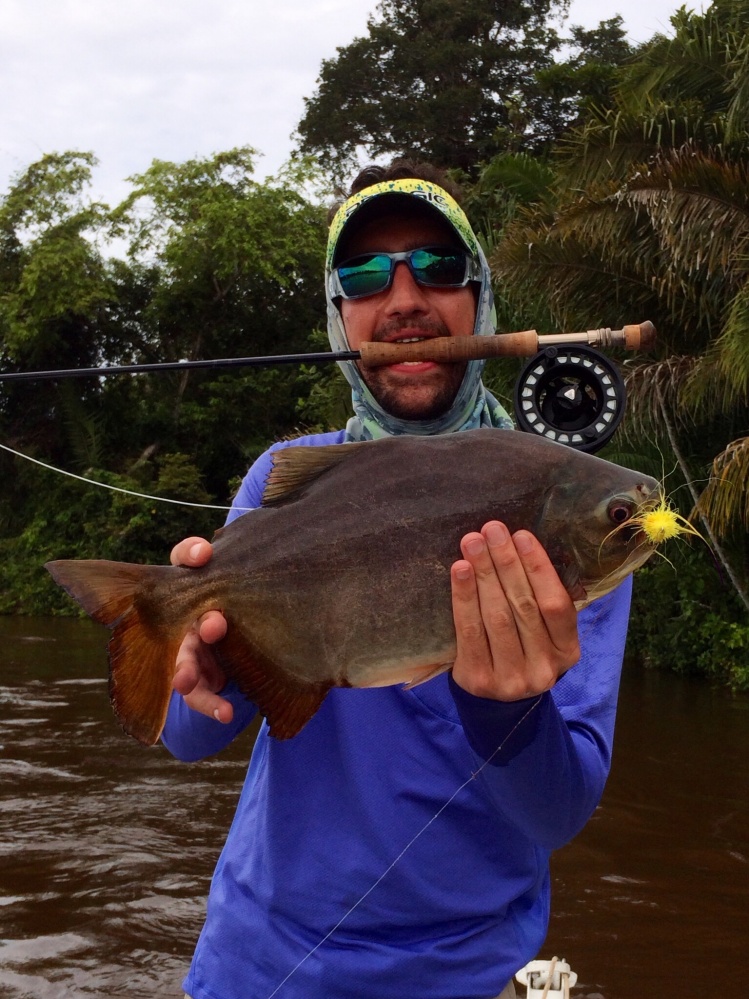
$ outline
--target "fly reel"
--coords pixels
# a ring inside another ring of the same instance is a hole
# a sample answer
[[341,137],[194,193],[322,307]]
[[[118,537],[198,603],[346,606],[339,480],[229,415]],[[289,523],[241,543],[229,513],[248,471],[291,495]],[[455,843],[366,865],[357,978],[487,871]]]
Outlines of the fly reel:
[[597,451],[607,443],[623,419],[626,403],[626,390],[619,371],[603,354],[587,346],[571,345],[562,347],[549,346],[532,358],[522,371],[516,383],[514,396],[516,420],[521,430],[541,435],[558,442],[589,453]]

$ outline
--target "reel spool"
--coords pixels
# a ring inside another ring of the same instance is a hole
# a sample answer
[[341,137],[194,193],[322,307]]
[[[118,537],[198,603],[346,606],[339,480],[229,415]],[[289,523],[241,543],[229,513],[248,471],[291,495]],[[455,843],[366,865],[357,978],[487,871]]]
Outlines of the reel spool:
[[536,433],[585,452],[592,453],[604,446],[614,433],[623,418],[626,404],[626,390],[620,373],[603,354],[587,346],[571,345],[563,347],[549,346],[534,357],[523,369],[516,383],[514,395],[516,420],[521,430]]

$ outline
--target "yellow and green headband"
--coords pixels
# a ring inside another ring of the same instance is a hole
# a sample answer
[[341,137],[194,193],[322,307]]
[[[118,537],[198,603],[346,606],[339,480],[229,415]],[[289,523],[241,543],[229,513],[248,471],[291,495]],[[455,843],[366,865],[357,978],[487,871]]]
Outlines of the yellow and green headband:
[[327,246],[326,265],[328,272],[332,269],[336,249],[343,230],[358,210],[376,198],[388,195],[404,195],[418,198],[421,203],[436,209],[456,232],[472,257],[478,256],[479,251],[478,242],[465,213],[449,193],[437,185],[421,179],[408,178],[381,182],[366,188],[351,197],[342,204],[336,213],[330,226]]

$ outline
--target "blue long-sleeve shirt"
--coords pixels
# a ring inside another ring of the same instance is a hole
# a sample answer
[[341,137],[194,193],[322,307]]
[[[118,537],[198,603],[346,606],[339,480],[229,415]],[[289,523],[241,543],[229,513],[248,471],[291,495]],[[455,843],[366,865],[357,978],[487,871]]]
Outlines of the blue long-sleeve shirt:
[[[195,999],[343,999],[485,999],[498,993],[518,968],[536,956],[546,933],[549,910],[549,854],[580,831],[599,801],[609,769],[619,680],[629,608],[630,581],[579,613],[581,659],[545,696],[508,704],[471,696],[444,674],[413,688],[331,689],[317,713],[294,739],[278,742],[261,727],[232,826],[212,881],[206,920],[184,988]],[[234,704],[234,721],[226,726],[192,711],[174,694],[163,738],[173,755],[191,761],[217,752],[251,721],[257,709],[231,684],[223,693]],[[268,452],[249,470],[229,518],[258,505],[271,460]],[[340,433],[309,437],[275,446],[340,443]]]

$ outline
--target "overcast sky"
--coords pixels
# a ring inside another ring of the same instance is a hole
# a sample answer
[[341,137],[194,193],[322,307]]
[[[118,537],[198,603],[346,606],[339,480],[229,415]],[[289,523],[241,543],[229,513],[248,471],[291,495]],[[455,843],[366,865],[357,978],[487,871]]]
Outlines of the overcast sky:
[[[337,48],[366,33],[366,21],[378,0],[48,0],[0,0],[0,193],[6,191],[11,177],[43,154],[75,149],[94,152],[100,163],[94,175],[94,194],[114,205],[129,191],[124,178],[146,169],[154,158],[179,161],[249,144],[264,154],[258,162],[258,178],[276,171],[292,150],[291,134],[303,112],[303,97],[312,95],[322,59],[334,56]],[[630,40],[641,41],[670,30],[669,19],[680,0],[572,0],[570,22],[590,27],[621,12]]]

